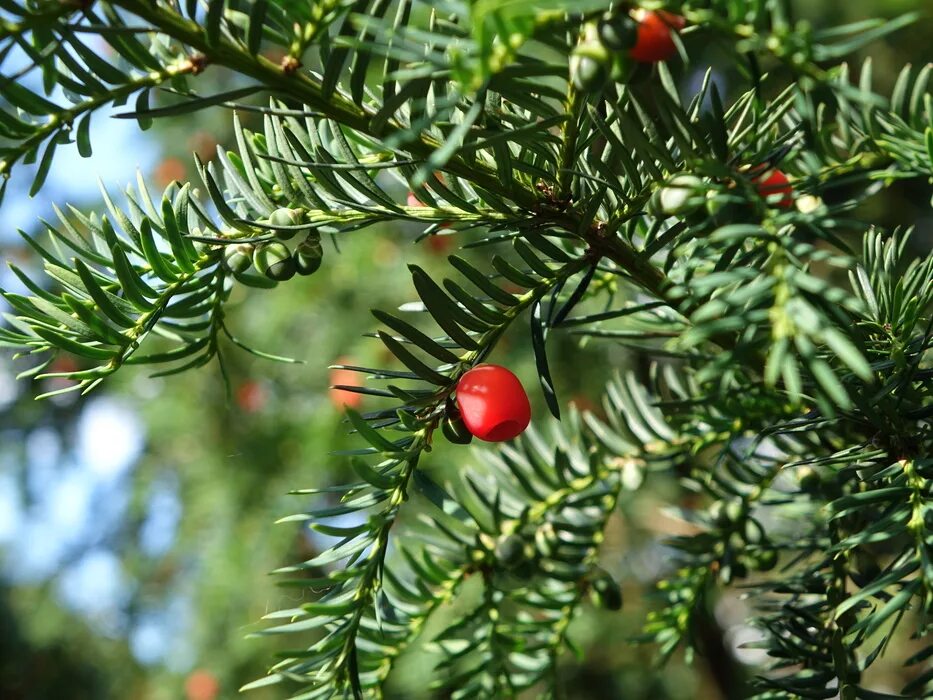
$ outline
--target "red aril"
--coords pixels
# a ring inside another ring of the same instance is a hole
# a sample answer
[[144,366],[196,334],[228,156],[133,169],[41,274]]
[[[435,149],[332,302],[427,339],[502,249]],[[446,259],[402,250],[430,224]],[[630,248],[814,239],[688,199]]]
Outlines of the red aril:
[[[769,200],[770,203],[781,208],[789,208],[793,206],[794,202],[792,196],[793,192],[793,188],[785,174],[781,171],[775,168],[767,171],[758,176],[753,179],[757,190],[761,196]],[[783,195],[780,199],[775,201],[773,195]]]
[[685,21],[682,17],[663,11],[647,11],[639,22],[636,43],[629,53],[632,59],[641,62],[653,62],[666,61],[675,55],[677,51],[676,45],[673,39],[673,33],[683,28]]
[[509,370],[501,366],[488,364],[478,366],[466,372],[460,379],[457,386],[456,401],[466,428],[476,437],[487,442],[498,442],[512,439],[522,433],[530,423],[531,411],[529,399],[519,379]]

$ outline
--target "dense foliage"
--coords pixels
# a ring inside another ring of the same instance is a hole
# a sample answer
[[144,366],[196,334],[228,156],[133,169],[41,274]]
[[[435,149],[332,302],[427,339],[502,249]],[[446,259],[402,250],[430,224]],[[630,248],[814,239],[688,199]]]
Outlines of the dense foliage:
[[[90,391],[127,364],[152,365],[163,375],[219,362],[236,346],[269,358],[266,339],[240,339],[225,313],[232,294],[243,286],[269,288],[341,263],[340,240],[374,224],[399,220],[425,225],[424,235],[461,244],[443,277],[412,263],[409,282],[418,299],[397,310],[376,309],[376,336],[391,356],[385,367],[344,366],[370,381],[346,389],[372,397],[379,408],[346,414],[359,446],[344,453],[358,478],[351,484],[293,484],[307,509],[287,518],[334,540],[332,546],[280,568],[280,582],[311,600],[270,614],[262,635],[288,635],[290,651],[252,688],[281,684],[297,698],[378,696],[394,666],[437,611],[456,602],[458,613],[431,641],[434,683],[453,697],[509,697],[521,691],[556,693],[568,629],[588,600],[611,611],[623,605],[621,589],[598,560],[606,526],[622,498],[660,474],[675,474],[689,499],[675,499],[685,532],[672,540],[677,566],[663,582],[642,636],[666,658],[681,648],[702,650],[703,601],[721,587],[739,586],[751,600],[767,658],[748,694],[758,697],[912,697],[933,693],[929,632],[933,603],[933,466],[930,447],[933,260],[910,253],[911,220],[889,231],[863,216],[870,197],[903,181],[933,179],[933,66],[905,67],[888,95],[874,91],[871,60],[852,70],[840,60],[917,18],[814,29],[796,22],[787,0],[667,2],[663,7],[685,20],[668,61],[632,61],[613,43],[637,3],[549,0],[531,3],[379,0],[152,2],[44,3],[9,0],[4,9],[1,51],[24,50],[42,76],[43,93],[4,75],[0,172],[38,161],[33,193],[40,191],[57,149],[70,142],[90,154],[89,124],[99,108],[116,102],[140,127],[221,104],[262,118],[250,131],[234,116],[235,147],[198,166],[198,182],[173,183],[155,198],[142,181],[92,214],[65,207],[30,244],[45,263],[43,280],[14,269],[29,294],[3,293],[12,310],[0,339],[32,361],[23,377],[74,379],[58,391]],[[447,484],[427,468],[436,443],[450,439],[457,382],[515,332],[528,332],[541,385],[533,397],[554,415],[499,449],[483,449]],[[553,376],[580,370],[548,361],[548,346],[562,333],[589,343],[618,343],[651,362],[607,368],[603,410],[580,412],[557,397]],[[695,94],[683,95],[674,74],[694,42],[715,42],[743,76],[745,91],[722,96],[709,69]],[[900,634],[911,638],[911,681],[894,696],[864,685],[863,675]],[[234,72],[239,82],[220,93],[199,93],[198,78],[214,65]],[[64,352],[82,360],[72,368],[54,364]]]

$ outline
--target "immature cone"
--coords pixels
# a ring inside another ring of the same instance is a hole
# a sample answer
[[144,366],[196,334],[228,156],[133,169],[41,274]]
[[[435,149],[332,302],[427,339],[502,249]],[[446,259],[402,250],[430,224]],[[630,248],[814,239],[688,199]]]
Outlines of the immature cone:
[[319,269],[322,263],[323,253],[323,249],[320,242],[320,235],[316,233],[309,234],[306,240],[299,244],[293,254],[293,258],[296,271],[301,275],[311,275]]
[[764,572],[770,571],[774,569],[778,562],[778,555],[776,551],[772,549],[766,549],[756,552],[750,559],[750,564],[753,569]]
[[593,92],[603,87],[609,76],[610,62],[609,54],[603,45],[595,41],[588,41],[575,47],[570,58],[569,66],[571,79],[576,89],[582,92]]
[[683,18],[668,12],[660,11],[645,12],[638,25],[637,40],[629,54],[635,61],[650,63],[665,61],[673,57],[677,53],[676,45],[673,39],[673,33],[684,27],[685,22]]
[[[301,216],[298,210],[286,208],[279,208],[272,212],[269,217],[269,223],[274,226],[291,227],[301,224]],[[279,229],[274,232],[275,236],[279,239],[284,241],[292,238],[299,232],[296,230],[285,230]]]
[[608,572],[597,566],[591,576],[590,591],[594,604],[600,607],[615,611],[621,609],[623,602],[623,598],[621,588]]
[[[775,168],[768,171],[752,179],[759,194],[773,205],[782,208],[790,208],[794,206],[793,189],[786,175],[781,171]],[[779,200],[777,195],[781,195]]]
[[653,194],[649,205],[654,212],[666,216],[688,216],[697,210],[705,203],[704,184],[702,180],[696,176],[685,174],[680,174],[673,177]]
[[521,434],[530,423],[531,411],[529,399],[520,381],[512,372],[500,365],[479,365],[464,374],[457,383],[456,402],[466,427],[475,437],[488,442],[497,442],[509,440]]
[[497,542],[495,548],[495,555],[498,562],[503,568],[508,570],[516,568],[526,561],[527,557],[524,540],[520,536],[513,534],[502,536]]
[[229,270],[235,273],[241,273],[247,271],[252,264],[253,250],[253,246],[248,244],[238,244],[234,245],[227,245],[224,250],[224,263]]
[[803,467],[797,471],[798,482],[802,490],[808,492],[813,493],[819,490],[822,480],[820,474],[814,469],[810,467]]
[[253,262],[258,271],[270,279],[278,281],[284,281],[290,279],[295,273],[295,266],[288,247],[279,242],[270,242],[257,247],[254,253]]
[[744,509],[744,505],[741,499],[733,498],[733,499],[717,501],[711,504],[708,513],[713,522],[720,527],[726,528],[737,522],[742,517]]
[[442,432],[447,439],[452,443],[457,444],[468,444],[472,441],[473,437],[472,433],[468,430],[461,417],[457,416],[455,417],[447,417],[442,424]]
[[623,14],[614,16],[607,13],[599,22],[598,27],[599,39],[606,48],[612,51],[623,51],[631,49],[635,46],[638,36],[638,23],[627,14]]

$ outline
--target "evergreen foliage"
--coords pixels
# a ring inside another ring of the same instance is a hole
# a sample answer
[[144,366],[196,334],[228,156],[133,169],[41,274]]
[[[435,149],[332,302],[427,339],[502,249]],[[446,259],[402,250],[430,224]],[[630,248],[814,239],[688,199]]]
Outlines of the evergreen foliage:
[[[12,309],[0,340],[33,361],[21,376],[43,375],[58,352],[83,356],[95,366],[62,373],[85,393],[128,363],[176,374],[218,360],[238,346],[272,359],[287,360],[250,347],[228,326],[223,309],[234,287],[284,284],[323,265],[340,265],[339,240],[389,219],[422,222],[426,235],[452,235],[489,256],[481,267],[460,254],[450,256],[450,276],[437,280],[415,264],[409,267],[416,300],[399,310],[375,310],[376,337],[396,360],[390,368],[347,367],[372,381],[348,388],[383,400],[383,409],[346,415],[361,445],[345,457],[359,479],[339,488],[299,488],[306,512],[284,518],[335,539],[332,546],[308,560],[281,568],[281,585],[300,587],[314,600],[270,615],[264,634],[290,634],[296,647],[250,688],[282,683],[293,698],[378,697],[395,660],[416,639],[432,613],[450,600],[471,601],[460,617],[430,642],[439,659],[432,679],[453,697],[509,697],[527,688],[556,689],[565,633],[587,598],[611,610],[622,605],[620,589],[597,564],[604,526],[623,496],[655,473],[673,470],[698,505],[679,513],[695,533],[677,537],[678,569],[660,584],[657,608],[644,630],[663,658],[680,648],[697,649],[696,614],[719,586],[741,586],[755,602],[755,623],[771,660],[755,681],[755,698],[882,698],[933,695],[933,460],[930,457],[933,258],[915,259],[909,247],[911,221],[883,231],[858,207],[881,189],[905,179],[933,179],[933,99],[928,88],[933,66],[904,68],[890,96],[874,89],[870,60],[853,70],[839,61],[917,18],[814,29],[794,23],[789,0],[671,0],[664,8],[684,17],[687,27],[675,39],[685,60],[693,39],[717,42],[746,78],[746,91],[724,98],[708,73],[696,94],[683,98],[672,71],[680,57],[600,84],[570,79],[573,48],[588,41],[602,20],[627,14],[632,4],[605,0],[1,1],[0,56],[26,51],[44,91],[30,89],[4,73],[0,111],[0,171],[5,176],[21,162],[39,162],[32,193],[41,189],[57,149],[74,142],[83,155],[91,153],[88,124],[103,105],[128,105],[121,115],[145,128],[216,105],[262,114],[262,131],[250,132],[235,121],[236,148],[198,167],[199,182],[173,184],[154,197],[142,182],[115,197],[104,191],[105,212],[57,208],[47,238],[25,238],[43,260],[47,277],[34,280],[13,266],[30,295],[3,292]],[[473,451],[474,463],[456,483],[437,484],[424,459],[442,433],[458,378],[486,359],[516,323],[529,323],[543,400],[557,421],[500,448]],[[579,336],[583,342],[616,342],[655,359],[644,372],[607,373],[603,418],[567,409],[553,390],[552,373],[574,371],[549,364],[546,340],[559,332]],[[863,687],[862,674],[884,651],[898,629],[920,640],[917,653],[902,661],[920,669],[900,696]],[[224,68],[236,75],[234,87],[216,94],[200,94],[197,77],[206,70]],[[791,197],[762,191],[759,182],[776,168],[790,176]],[[406,502],[419,499],[431,505],[421,519],[406,519]]]

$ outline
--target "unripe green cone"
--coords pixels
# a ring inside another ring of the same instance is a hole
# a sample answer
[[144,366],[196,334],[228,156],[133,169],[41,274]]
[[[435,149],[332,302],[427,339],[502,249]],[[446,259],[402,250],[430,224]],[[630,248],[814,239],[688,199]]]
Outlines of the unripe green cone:
[[627,53],[615,53],[612,58],[612,65],[610,73],[611,80],[617,83],[624,84],[630,82],[637,68],[640,64],[632,59]]
[[296,248],[293,255],[295,266],[298,273],[302,275],[311,275],[319,269],[322,263],[323,255],[323,249],[320,242],[319,234],[313,233]]
[[811,467],[803,467],[798,472],[798,482],[802,490],[806,492],[812,493],[817,491],[821,484],[821,478],[818,472]]
[[725,510],[725,515],[732,524],[738,521],[742,518],[745,509],[744,502],[739,498],[733,498],[726,503]]
[[715,224],[721,226],[733,223],[746,223],[754,220],[755,211],[753,207],[746,201],[733,194],[729,194],[714,190],[710,190],[706,196],[705,208]]
[[594,604],[600,607],[615,611],[621,609],[623,602],[622,590],[618,583],[603,569],[597,568],[591,576],[591,582],[590,586],[591,598]]
[[761,550],[755,553],[750,559],[749,564],[755,569],[761,571],[770,571],[776,567],[778,560],[778,555],[776,551],[770,550]]
[[723,527],[729,525],[729,522],[725,515],[725,503],[722,501],[715,501],[709,506],[708,513],[710,519],[715,525]]
[[744,539],[746,543],[755,545],[763,542],[765,538],[765,534],[761,525],[753,518],[746,519]]
[[716,525],[723,528],[728,527],[741,518],[743,513],[744,507],[741,499],[736,498],[725,501],[718,501],[713,503],[710,507],[708,512],[710,517]]
[[270,279],[278,281],[284,281],[289,279],[296,273],[295,265],[288,247],[279,242],[271,242],[257,247],[254,253],[253,262],[258,271]]
[[535,575],[536,571],[533,561],[529,559],[525,559],[517,566],[515,568],[510,570],[511,575],[517,579],[526,580],[530,579]]
[[447,417],[442,424],[442,432],[447,439],[452,443],[457,444],[468,444],[472,441],[473,436],[466,427],[459,415],[457,418]]
[[242,273],[249,269],[252,264],[253,246],[248,244],[238,244],[234,245],[227,245],[224,250],[224,262],[226,267],[231,271],[235,273]]
[[526,561],[527,557],[525,550],[525,544],[523,539],[519,535],[513,534],[502,536],[497,542],[495,548],[495,554],[497,562],[505,569],[510,570],[516,568]]
[[625,52],[634,47],[637,41],[638,29],[638,23],[627,14],[604,17],[599,23],[598,31],[600,42],[608,49],[612,51]]
[[[272,212],[269,217],[269,223],[273,226],[290,227],[299,225],[301,221],[300,211],[287,208],[279,208]],[[299,232],[296,230],[276,230],[274,233],[277,238],[284,241],[292,239]]]
[[597,42],[588,42],[579,45],[575,48],[570,58],[570,75],[575,87],[582,92],[593,92],[602,88],[608,78],[610,57],[605,48]]
[[691,175],[681,174],[673,177],[652,195],[650,205],[653,212],[658,215],[686,217],[704,205],[705,196],[703,192],[704,184],[700,178]]
[[852,558],[854,571],[857,572],[858,583],[863,586],[875,580],[881,574],[881,569],[875,557],[861,548],[855,550]]

